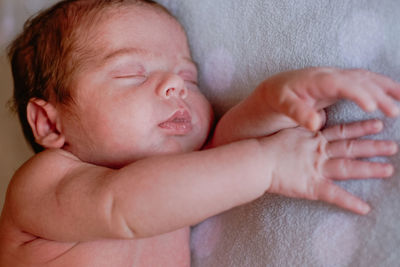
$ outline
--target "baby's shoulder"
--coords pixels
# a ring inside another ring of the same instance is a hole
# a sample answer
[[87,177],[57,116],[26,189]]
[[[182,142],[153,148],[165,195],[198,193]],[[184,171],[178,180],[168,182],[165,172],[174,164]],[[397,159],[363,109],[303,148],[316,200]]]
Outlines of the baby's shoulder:
[[47,176],[52,177],[53,181],[57,176],[61,175],[70,169],[82,163],[79,159],[72,154],[66,151],[59,149],[49,149],[37,154],[32,157],[26,162],[15,172],[14,177],[16,179],[28,179],[32,177],[40,179],[46,179]]
[[[0,248],[4,243],[4,236],[12,236],[14,241],[23,242],[32,239],[32,235],[25,231],[21,230],[25,222],[21,223],[20,218],[27,218],[21,215],[31,214],[33,209],[31,204],[38,203],[48,195],[55,193],[57,186],[69,170],[81,164],[78,158],[65,151],[53,149],[54,150],[46,150],[33,156],[27,161],[15,172],[9,184],[3,209],[0,220]],[[33,206],[39,208],[42,206]]]
[[57,185],[64,176],[71,170],[83,164],[79,159],[70,153],[59,149],[49,149],[35,155],[27,161],[16,171],[11,180],[8,189],[7,195],[19,196],[34,192],[38,193],[48,189],[53,186]]

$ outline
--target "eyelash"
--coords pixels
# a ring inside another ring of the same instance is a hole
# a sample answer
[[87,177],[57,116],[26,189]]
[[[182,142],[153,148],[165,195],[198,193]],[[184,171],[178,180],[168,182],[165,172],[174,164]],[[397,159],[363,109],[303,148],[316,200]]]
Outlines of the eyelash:
[[138,86],[146,82],[147,80],[147,76],[145,75],[122,75],[124,76],[119,76],[115,77],[115,79],[124,85],[127,85],[132,86],[130,85]]
[[[145,79],[139,83],[141,84],[144,83],[147,79],[147,75],[145,74],[132,74],[130,75],[124,75],[116,76],[113,78],[118,79]],[[183,79],[185,83],[189,83],[194,86],[197,87],[198,87],[198,85],[197,80],[187,79],[187,77],[182,77],[182,75],[180,75],[182,79]]]
[[148,77],[145,75],[121,75],[123,76],[119,76],[113,77],[117,79],[130,78],[137,78]]
[[197,81],[191,80],[184,80],[184,81],[192,84],[197,86],[198,85]]
[[195,86],[198,86],[197,79],[193,79],[192,75],[186,75],[178,74],[184,81],[185,82],[189,83]]

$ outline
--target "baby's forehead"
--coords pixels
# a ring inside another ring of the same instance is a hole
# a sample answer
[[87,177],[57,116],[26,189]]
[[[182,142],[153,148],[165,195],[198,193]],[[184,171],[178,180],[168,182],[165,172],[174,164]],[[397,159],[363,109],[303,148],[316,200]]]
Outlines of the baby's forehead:
[[[130,5],[104,10],[94,23],[88,25],[79,30],[81,32],[75,36],[78,38],[75,54],[75,62],[83,68],[101,67],[106,59],[116,53],[125,52],[128,50],[143,52],[138,54],[152,54],[156,56],[162,54],[171,57],[182,57],[191,60],[190,52],[185,31],[179,22],[173,16],[161,9],[154,7]],[[165,30],[155,34],[152,30],[150,24],[154,24],[161,25]],[[136,23],[136,19],[141,20],[140,23]],[[183,50],[185,55],[181,56]],[[138,27],[136,24],[143,25]],[[165,31],[169,32],[164,35]],[[174,50],[178,51],[174,54]]]
[[150,25],[154,20],[162,20],[167,22],[166,24],[182,33],[186,35],[185,31],[183,27],[177,19],[166,9],[159,5],[155,6],[147,4],[125,4],[127,5],[115,6],[111,6],[98,10],[97,14],[96,19],[89,18],[87,27],[90,32],[92,32],[96,29],[98,30],[107,26],[108,25],[112,25],[121,20],[118,19],[125,18],[142,18],[147,16],[140,16],[144,13],[150,14],[152,15],[151,19],[149,16],[147,21]]
[[[181,43],[180,48],[183,50],[188,49],[186,33],[180,23],[173,17],[169,14],[155,7],[139,6],[126,6],[104,11],[97,23],[89,25],[85,28],[79,31],[87,31],[83,34],[77,34],[79,44],[76,48],[77,52],[83,52],[83,60],[88,55],[95,59],[100,59],[115,51],[127,49],[145,50],[153,48],[153,52],[158,51],[153,47],[164,48],[170,43],[173,42]],[[152,30],[151,25],[159,23],[169,34],[155,34]],[[146,12],[152,14],[149,16],[142,16],[145,8]],[[136,22],[136,20],[141,20],[141,24]],[[142,27],[135,24],[145,25]],[[154,20],[159,20],[159,22],[154,22]],[[128,46],[133,44],[137,46]]]
[[[119,31],[115,28],[120,28],[122,23],[127,20],[131,20],[131,24],[123,24],[129,32],[122,33],[123,35],[132,34],[142,35],[146,33],[146,29],[135,28],[135,20],[148,20],[144,23],[151,25],[154,24],[154,20],[163,21],[164,26],[168,28],[168,31],[172,32],[176,35],[179,35],[186,40],[186,34],[184,29],[178,20],[169,13],[158,7],[143,5],[127,5],[125,6],[120,6],[108,8],[98,11],[96,18],[88,18],[85,23],[77,26],[77,34],[74,36],[81,41],[86,41],[88,45],[93,44],[97,46],[99,45],[108,46],[107,41],[113,41],[111,40]],[[151,13],[151,16],[143,16],[143,13]],[[152,34],[151,32],[147,32],[148,36]],[[131,30],[136,29],[136,33]]]

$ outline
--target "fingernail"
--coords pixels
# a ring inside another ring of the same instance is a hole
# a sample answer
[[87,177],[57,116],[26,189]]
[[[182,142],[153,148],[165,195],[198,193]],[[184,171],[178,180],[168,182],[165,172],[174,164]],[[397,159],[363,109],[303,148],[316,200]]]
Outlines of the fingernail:
[[386,168],[386,173],[387,177],[389,177],[393,175],[394,171],[394,167],[392,165],[388,165]]
[[395,106],[392,111],[392,114],[390,114],[394,117],[399,115],[400,111],[399,107]]
[[396,143],[392,142],[390,144],[390,152],[392,155],[397,153],[398,151],[398,145]]
[[398,151],[398,147],[397,143],[394,143],[394,144],[393,148],[394,146],[393,150],[393,154],[396,154]]
[[369,205],[363,205],[362,209],[361,209],[363,214],[365,215],[369,213],[371,209]]
[[321,119],[319,115],[314,113],[310,119],[310,120],[308,124],[309,127],[308,128],[312,131],[318,131],[321,126]]
[[367,104],[365,108],[366,108],[367,111],[371,112],[376,110],[377,106],[374,102],[371,102]]
[[374,121],[374,122],[372,126],[375,130],[379,131],[383,129],[383,125],[382,121],[378,120]]

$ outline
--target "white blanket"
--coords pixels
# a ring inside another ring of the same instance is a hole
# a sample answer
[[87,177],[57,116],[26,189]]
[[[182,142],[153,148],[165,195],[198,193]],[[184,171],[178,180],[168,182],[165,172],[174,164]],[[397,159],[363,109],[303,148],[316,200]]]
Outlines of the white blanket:
[[[199,63],[201,87],[213,104],[218,116],[245,97],[264,79],[279,71],[310,66],[333,66],[347,68],[364,68],[387,75],[400,82],[400,0],[321,0],[317,1],[303,0],[249,0],[245,1],[227,0],[158,0],[175,14],[187,30],[194,59]],[[400,266],[400,174],[397,170],[394,177],[386,181],[377,180],[342,182],[343,187],[369,202],[374,210],[367,216],[358,216],[324,203],[289,199],[271,195],[267,195],[254,202],[209,219],[195,228],[192,235],[192,266]],[[366,114],[350,102],[343,101],[328,110],[328,124],[383,116],[379,113]],[[385,129],[377,138],[400,139],[400,119],[384,119]],[[400,155],[387,159],[400,168]]]

